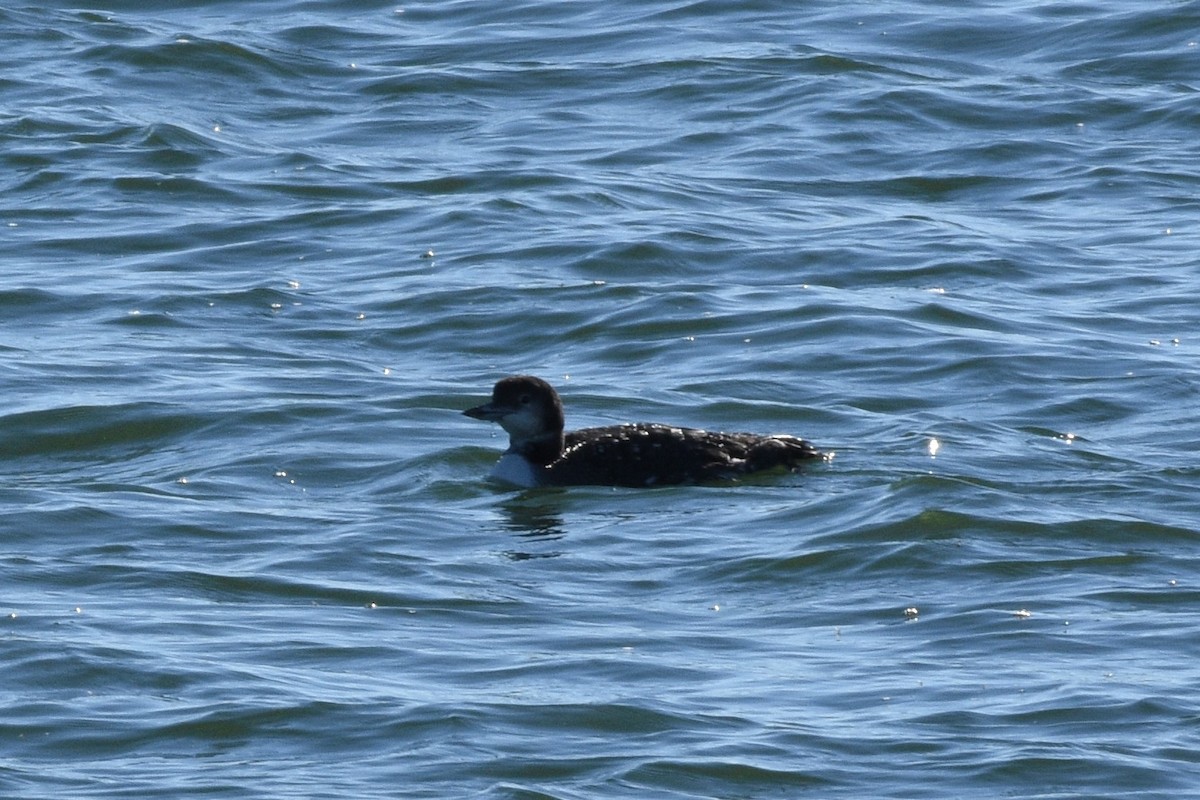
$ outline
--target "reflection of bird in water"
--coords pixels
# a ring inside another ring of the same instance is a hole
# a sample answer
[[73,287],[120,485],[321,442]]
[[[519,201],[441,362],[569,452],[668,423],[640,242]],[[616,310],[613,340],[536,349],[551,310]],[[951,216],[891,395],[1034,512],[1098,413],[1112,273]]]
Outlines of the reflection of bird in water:
[[557,506],[533,505],[523,501],[505,503],[502,508],[505,515],[504,527],[530,539],[553,540],[562,538],[565,534],[560,510]]
[[513,532],[518,536],[517,549],[505,550],[504,555],[512,561],[551,558],[563,555],[563,551],[552,545],[553,549],[541,549],[549,543],[557,542],[566,536],[560,507],[556,504],[530,503],[530,495],[516,495],[515,499],[502,504],[501,509],[504,516],[503,527]]

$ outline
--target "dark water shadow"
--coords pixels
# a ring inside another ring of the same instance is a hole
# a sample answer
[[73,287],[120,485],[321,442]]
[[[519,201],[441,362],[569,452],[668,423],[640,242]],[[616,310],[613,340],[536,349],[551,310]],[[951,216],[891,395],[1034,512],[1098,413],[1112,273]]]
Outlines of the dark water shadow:
[[511,560],[524,560],[556,557],[563,554],[560,549],[547,550],[540,547],[546,543],[560,541],[567,535],[563,514],[564,505],[567,498],[565,490],[529,490],[501,501],[496,507],[501,519],[501,528],[516,535],[518,547],[504,553]]

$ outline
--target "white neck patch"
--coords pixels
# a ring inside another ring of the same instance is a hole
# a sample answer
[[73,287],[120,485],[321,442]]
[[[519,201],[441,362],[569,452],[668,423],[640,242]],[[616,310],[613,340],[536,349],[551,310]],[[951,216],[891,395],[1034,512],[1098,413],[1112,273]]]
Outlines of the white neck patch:
[[535,466],[522,455],[506,451],[501,457],[490,473],[489,477],[494,480],[525,488],[530,488],[542,485],[542,468]]

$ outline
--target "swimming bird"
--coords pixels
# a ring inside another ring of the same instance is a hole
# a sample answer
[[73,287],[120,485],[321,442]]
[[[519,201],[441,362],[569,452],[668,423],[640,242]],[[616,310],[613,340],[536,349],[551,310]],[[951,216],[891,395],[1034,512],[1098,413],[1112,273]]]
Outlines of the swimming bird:
[[509,447],[490,474],[493,479],[522,487],[582,485],[637,487],[722,481],[773,468],[792,468],[823,455],[812,443],[794,436],[715,432],[660,424],[637,423],[588,428],[564,433],[564,411],[559,395],[549,383],[535,376],[519,375],[501,379],[494,386],[491,400],[462,412],[469,417],[498,423],[509,435]]

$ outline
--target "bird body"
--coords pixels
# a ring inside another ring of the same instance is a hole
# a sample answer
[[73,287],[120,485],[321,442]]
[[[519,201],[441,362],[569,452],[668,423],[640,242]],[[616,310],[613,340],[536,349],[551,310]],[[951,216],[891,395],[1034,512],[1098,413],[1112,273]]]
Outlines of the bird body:
[[794,436],[712,432],[698,429],[650,423],[640,423],[595,427],[565,432],[562,404],[557,392],[547,382],[532,376],[512,376],[496,382],[491,401],[463,412],[468,416],[498,423],[509,433],[510,445],[490,475],[494,479],[522,487],[582,485],[597,485],[638,487],[709,482],[730,479],[774,468],[794,468],[802,462],[823,456],[810,442]]

